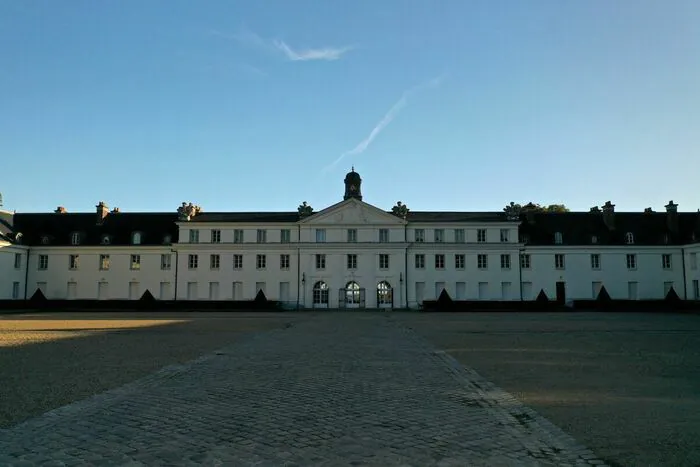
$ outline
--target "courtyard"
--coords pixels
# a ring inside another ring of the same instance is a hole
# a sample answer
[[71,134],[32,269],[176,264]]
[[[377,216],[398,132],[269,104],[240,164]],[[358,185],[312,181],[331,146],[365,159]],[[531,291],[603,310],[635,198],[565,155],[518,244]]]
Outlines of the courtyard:
[[[500,313],[428,314],[401,312],[193,313],[164,311],[119,313],[44,313],[0,315],[0,465],[19,459],[38,464],[55,458],[69,465],[79,462],[152,464],[237,462],[241,465],[454,465],[602,465],[699,465],[700,453],[700,316],[640,313]],[[465,367],[457,368],[451,356]]]

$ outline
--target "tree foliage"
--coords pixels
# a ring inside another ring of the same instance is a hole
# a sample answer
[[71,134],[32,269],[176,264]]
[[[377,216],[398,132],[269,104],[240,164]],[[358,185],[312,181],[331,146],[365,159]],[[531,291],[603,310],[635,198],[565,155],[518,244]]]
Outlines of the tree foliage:
[[519,205],[517,204],[514,206],[522,208],[522,212],[530,212],[557,213],[568,212],[571,210],[563,204],[559,204],[541,205],[530,202],[524,205]]

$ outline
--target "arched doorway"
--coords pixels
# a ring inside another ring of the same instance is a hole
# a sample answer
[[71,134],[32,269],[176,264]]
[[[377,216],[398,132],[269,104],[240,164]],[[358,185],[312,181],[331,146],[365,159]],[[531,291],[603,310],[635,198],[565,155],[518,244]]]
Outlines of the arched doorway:
[[358,283],[354,281],[351,281],[346,284],[344,291],[345,307],[350,308],[359,308],[363,300],[361,295],[361,289]]
[[393,308],[393,291],[391,285],[386,281],[380,281],[377,286],[377,308]]
[[326,283],[322,281],[319,281],[314,284],[313,289],[313,308],[328,308],[329,304],[329,289]]

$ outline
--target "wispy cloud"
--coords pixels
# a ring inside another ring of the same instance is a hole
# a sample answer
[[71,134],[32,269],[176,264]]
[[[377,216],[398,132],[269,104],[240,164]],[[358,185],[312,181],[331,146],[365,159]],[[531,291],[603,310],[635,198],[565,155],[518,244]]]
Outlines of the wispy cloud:
[[283,52],[289,61],[299,61],[322,60],[330,61],[340,59],[342,55],[353,49],[349,46],[340,48],[328,47],[313,49],[294,50],[287,44],[283,41],[275,40],[273,45]]
[[309,61],[320,60],[331,61],[340,59],[345,53],[355,48],[351,46],[337,47],[324,47],[316,48],[296,49],[289,45],[285,41],[274,39],[266,39],[253,32],[245,29],[233,34],[227,33],[216,30],[210,30],[209,34],[223,38],[233,40],[244,46],[257,49],[265,52],[283,56],[290,61]]
[[405,91],[400,98],[389,110],[370,132],[368,136],[364,139],[352,149],[343,153],[332,163],[324,168],[323,171],[327,171],[331,169],[348,156],[355,156],[364,152],[378,135],[394,120],[408,103],[408,99],[415,93],[428,88],[433,88],[438,86],[446,79],[446,74],[442,74],[426,82]]

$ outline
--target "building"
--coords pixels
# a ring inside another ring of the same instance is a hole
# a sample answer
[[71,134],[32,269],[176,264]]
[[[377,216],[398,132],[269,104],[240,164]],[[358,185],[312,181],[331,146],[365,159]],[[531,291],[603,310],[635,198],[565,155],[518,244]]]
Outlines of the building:
[[93,213],[68,213],[62,206],[52,213],[16,213],[0,210],[0,299],[28,299],[39,290],[49,299],[140,299],[147,289],[155,298],[165,300],[251,300],[262,290],[268,299],[281,301],[291,308],[418,308],[423,300],[434,299],[445,289],[454,300],[534,300],[540,291],[557,300],[596,298],[603,285],[613,299],[663,299],[672,287],[681,299],[700,300],[698,258],[700,251],[700,211],[681,213],[671,200],[663,212],[616,212],[610,201],[587,212],[545,213],[511,203],[500,212],[416,212],[399,203],[387,212],[362,200],[360,175],[353,169],[346,177],[343,200],[316,213],[305,203],[293,212],[203,212],[199,207],[184,203],[174,213],[129,213],[109,208],[101,201]]

